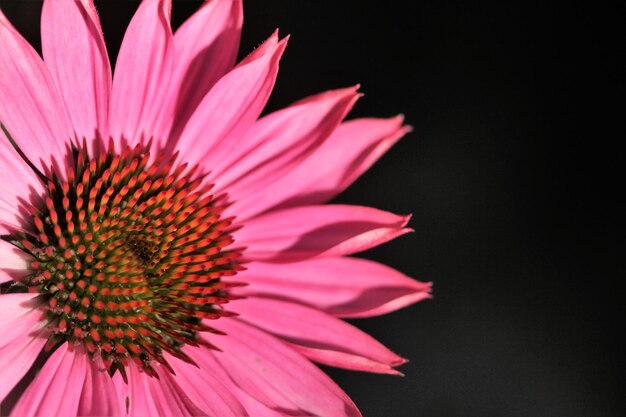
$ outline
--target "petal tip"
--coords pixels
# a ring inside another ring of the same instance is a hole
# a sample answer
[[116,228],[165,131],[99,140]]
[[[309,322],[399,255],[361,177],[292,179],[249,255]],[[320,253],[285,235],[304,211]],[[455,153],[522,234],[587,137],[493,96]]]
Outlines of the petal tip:
[[399,130],[399,134],[402,136],[403,136],[414,131],[414,129],[412,125],[405,125]]
[[278,46],[283,48],[283,49],[287,46],[288,42],[290,39],[291,35],[289,34],[286,35],[286,36],[281,39],[278,43]]

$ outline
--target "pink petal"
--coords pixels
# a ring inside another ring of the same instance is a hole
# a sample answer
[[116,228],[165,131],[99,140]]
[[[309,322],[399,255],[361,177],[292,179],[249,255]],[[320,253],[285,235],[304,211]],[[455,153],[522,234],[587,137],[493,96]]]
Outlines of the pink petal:
[[236,244],[247,248],[245,256],[251,260],[277,262],[290,262],[315,257],[327,257],[350,254],[366,250],[391,240],[412,230],[404,228],[411,216],[400,216],[387,212],[367,207],[344,205],[322,205],[291,208],[272,212],[248,221],[243,228],[235,233]]
[[7,395],[30,369],[47,340],[43,333],[41,318],[41,312],[37,307],[37,303],[33,300],[38,294],[16,293],[0,295],[0,403],[4,400]]
[[234,69],[220,79],[199,104],[182,133],[177,145],[182,160],[191,164],[200,164],[205,165],[207,156],[214,152],[214,148],[228,143],[230,137],[235,138],[250,127],[255,122],[265,105],[275,82],[278,69],[278,63],[286,46],[287,38],[279,42],[277,31],[265,43],[260,46]]
[[29,273],[29,264],[34,258],[30,255],[19,249],[13,245],[3,240],[0,240],[0,283],[12,280],[17,280]]
[[239,388],[235,388],[235,391],[240,399],[241,402],[244,406],[248,414],[253,417],[290,417],[289,415],[281,413],[266,406],[243,391]]
[[[195,362],[200,366],[200,370],[178,360],[171,363],[177,375],[177,380],[180,381],[181,371],[184,366],[184,373],[189,373],[191,378],[196,373],[200,372],[203,376],[196,376],[195,380],[206,380],[208,375],[212,376],[208,381],[211,386],[211,390],[205,390],[201,393],[202,399],[196,399],[198,388],[203,389],[196,384],[192,387],[185,388],[191,399],[199,404],[206,402],[213,406],[217,401],[211,396],[216,395],[221,399],[228,399],[230,403],[230,396],[234,394],[237,408],[236,410],[232,404],[228,407],[237,412],[242,416],[248,415],[254,417],[281,417],[286,415],[273,410],[262,403],[256,400],[244,391],[239,388],[232,380],[227,371],[204,346],[197,347],[187,346],[183,349],[189,357],[194,358]],[[214,415],[221,415],[225,414],[225,410],[219,410],[220,412]],[[224,395],[223,390],[228,392],[227,396]],[[202,409],[209,409],[207,404]],[[217,390],[214,383],[218,383]],[[245,409],[239,409],[242,405]],[[187,379],[184,374],[182,378]]]
[[385,265],[368,260],[348,257],[335,257],[314,259],[296,263],[278,264],[272,263],[252,262],[246,265],[247,270],[240,272],[236,277],[250,286],[239,288],[238,293],[246,296],[261,295],[279,297],[313,306],[335,316],[353,318],[374,316],[388,313],[430,297],[431,284],[417,281]]
[[43,367],[21,397],[11,412],[11,416],[22,417],[34,416],[41,417],[48,416],[52,417],[61,416],[77,416],[78,406],[88,367],[88,357],[82,352],[70,350],[68,344],[64,343],[48,358]]
[[[126,371],[128,375],[128,384],[124,383],[119,377],[112,379],[117,386],[119,399],[122,407],[127,410],[125,415],[132,417],[157,416],[189,416],[208,415],[193,401],[192,396],[198,397],[195,392],[187,392],[183,387],[189,388],[189,384],[184,381],[184,375],[180,381],[178,376],[174,376],[157,363],[153,364],[155,371],[159,374],[159,378],[152,377],[143,372],[134,362],[130,361]],[[237,400],[230,394],[223,390],[219,392],[225,395],[226,399],[220,399],[215,392],[207,393],[207,388],[203,374],[202,378],[197,377],[192,388],[197,391],[203,389],[207,399],[212,398],[217,402],[211,406],[215,409],[227,412],[226,414],[213,414],[216,415],[235,416],[229,408],[233,403],[238,404]],[[188,368],[193,365],[185,364]],[[239,410],[243,411],[240,405]]]
[[38,325],[41,321],[42,313],[38,308],[39,304],[35,298],[38,294],[28,293],[11,293],[0,295],[0,348],[39,327]]
[[223,318],[212,322],[211,326],[227,333],[227,336],[211,339],[223,352],[215,352],[199,349],[193,358],[202,367],[215,366],[215,361],[222,366],[225,372],[240,389],[265,406],[288,415],[300,415],[326,417],[360,416],[359,411],[349,398],[333,381],[310,362],[278,339],[251,326],[234,319]]
[[78,408],[78,416],[118,416],[123,414],[119,401],[115,387],[100,357],[96,357],[92,360],[87,358],[87,356],[83,356],[87,363],[87,368],[83,387]]
[[[0,12],[0,69],[0,120],[26,156],[42,171],[49,170],[53,160],[60,164],[65,160],[67,147],[69,143],[69,133],[65,111],[48,70],[37,53]],[[7,141],[4,133],[0,133],[0,141]]]
[[147,140],[153,137],[158,141],[165,139],[173,120],[175,102],[165,99],[173,67],[173,37],[170,26],[171,0],[143,0],[128,27],[123,40],[117,60],[113,81],[110,122],[110,133],[118,145],[123,144],[122,135],[131,146],[142,140]]
[[187,396],[181,387],[177,383],[174,376],[167,371],[161,369],[160,375],[160,379],[148,376],[144,373],[140,374],[140,378],[144,378],[146,383],[150,388],[153,400],[154,400],[159,416],[194,416],[205,415],[203,411],[198,408]]
[[79,139],[85,138],[90,146],[97,130],[107,138],[109,98],[111,89],[111,70],[98,16],[92,0],[45,0],[41,18],[42,48],[44,59],[66,108],[70,124]]
[[380,373],[401,374],[392,368],[407,361],[393,353],[373,338],[353,326],[316,309],[292,302],[260,297],[252,297],[232,304],[229,310],[241,315],[241,319],[262,329],[282,338],[304,355],[313,360],[327,365],[356,370]]
[[128,384],[122,381],[117,372],[113,379],[122,409],[125,410],[125,415],[131,417],[158,416],[160,411],[157,409],[155,400],[152,395],[152,391],[148,382],[149,377],[139,370],[133,361],[129,361],[126,371],[128,376]]
[[10,232],[8,227],[12,227],[20,229],[22,224],[20,212],[20,206],[22,201],[34,199],[43,193],[44,189],[40,180],[34,172],[20,157],[3,133],[0,132],[0,233],[5,234]]
[[222,1],[214,0],[205,2],[196,13],[187,20],[176,32],[174,36],[175,53],[176,57],[172,78],[170,82],[170,99],[176,101],[176,117],[173,135],[177,136],[185,125],[204,96],[217,81],[226,73],[232,69],[238,53],[243,17],[241,0]]
[[[205,413],[212,416],[237,417],[248,415],[244,407],[231,390],[232,386],[226,387],[226,381],[216,376],[214,368],[205,369],[201,369],[168,355],[167,359],[177,375],[173,379],[188,398],[199,408]],[[199,349],[197,348],[189,347],[188,349]]]
[[[236,200],[255,193],[290,172],[311,154],[335,129],[351,108],[359,95],[356,91],[357,87],[330,91],[310,97],[269,115],[258,121],[240,141],[232,140],[229,146],[221,146],[221,152],[216,152],[209,155],[206,164],[212,168],[219,186],[233,195]],[[256,203],[264,199],[257,196],[254,203],[246,205],[237,204],[237,214],[239,219],[248,217],[247,212],[256,213]]]
[[325,203],[345,189],[373,164],[394,144],[404,135],[411,130],[409,126],[402,126],[403,117],[399,116],[391,119],[357,119],[342,123],[322,145],[289,172],[263,187],[238,198],[238,207],[245,207],[246,213],[257,214],[269,209],[284,208],[299,205],[321,204]]

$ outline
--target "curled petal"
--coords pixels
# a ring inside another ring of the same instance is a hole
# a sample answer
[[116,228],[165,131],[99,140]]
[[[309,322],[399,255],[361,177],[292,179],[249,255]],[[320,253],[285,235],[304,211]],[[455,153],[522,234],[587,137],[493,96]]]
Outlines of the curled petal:
[[351,254],[371,248],[393,239],[412,230],[404,227],[411,216],[401,216],[368,207],[341,205],[322,205],[291,208],[272,212],[250,220],[235,235],[236,244],[248,247],[244,255],[251,260],[271,262],[292,262],[314,257],[327,257]]
[[211,154],[215,148],[227,142],[229,137],[235,137],[248,129],[259,116],[266,103],[274,84],[278,70],[278,63],[286,46],[287,38],[279,41],[277,31],[270,38],[216,83],[199,104],[182,133],[176,147],[180,152],[182,159],[191,164],[198,164],[205,165],[207,156]]
[[241,0],[222,1],[218,0],[206,1],[196,13],[189,18],[174,34],[175,56],[175,62],[171,80],[168,100],[176,100],[176,115],[172,133],[172,137],[178,137],[183,128],[204,96],[223,75],[232,69],[238,53],[243,17],[243,12]]
[[399,374],[393,367],[403,364],[405,360],[392,352],[373,338],[353,326],[316,309],[292,302],[256,296],[245,299],[233,304],[230,310],[240,314],[243,320],[282,338],[303,354],[313,360],[328,365],[349,369],[380,373]]
[[257,195],[255,202],[247,205],[236,204],[237,218],[242,219],[248,218],[251,214],[258,213],[257,206],[267,194],[257,193],[293,170],[323,143],[326,138],[333,132],[360,96],[356,86],[317,94],[262,118],[239,140],[234,139],[220,147],[221,152],[215,152],[206,163],[213,168],[215,176],[218,180],[218,187],[228,191],[236,201],[253,194]]
[[252,262],[246,265],[246,270],[241,272],[237,277],[250,285],[239,289],[238,293],[248,296],[259,295],[284,298],[313,306],[335,316],[349,318],[370,317],[388,313],[430,297],[431,284],[418,281],[406,276],[398,271],[385,265],[370,260],[348,257],[331,257],[314,259],[293,263],[278,264],[274,263]]
[[358,119],[344,122],[316,149],[288,172],[263,187],[238,197],[237,204],[251,214],[261,213],[269,209],[278,209],[301,205],[321,204],[325,203],[343,191],[373,164],[404,135],[412,129],[408,126],[404,125],[402,115],[389,119]]

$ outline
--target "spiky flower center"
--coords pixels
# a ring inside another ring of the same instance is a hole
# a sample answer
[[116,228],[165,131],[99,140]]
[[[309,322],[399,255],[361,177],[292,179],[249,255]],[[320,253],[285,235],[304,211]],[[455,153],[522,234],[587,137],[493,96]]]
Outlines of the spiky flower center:
[[64,181],[50,180],[42,207],[32,209],[32,223],[26,228],[30,233],[16,233],[11,239],[37,259],[31,264],[32,273],[23,282],[43,295],[47,304],[45,315],[52,333],[48,346],[53,347],[62,342],[81,343],[90,355],[100,355],[111,371],[122,370],[128,359],[132,359],[149,373],[155,375],[151,362],[155,360],[166,365],[164,351],[189,362],[181,348],[186,344],[197,345],[200,341],[198,332],[211,329],[202,322],[226,314],[221,306],[229,300],[228,285],[220,278],[236,274],[239,251],[224,249],[234,242],[228,231],[232,220],[219,217],[225,205],[223,196],[215,197],[209,194],[211,186],[205,184],[183,165],[174,170],[171,165],[157,162],[150,164],[150,156],[137,149],[127,149],[120,154],[104,153],[97,159],[89,159],[85,152],[74,152],[75,163]]

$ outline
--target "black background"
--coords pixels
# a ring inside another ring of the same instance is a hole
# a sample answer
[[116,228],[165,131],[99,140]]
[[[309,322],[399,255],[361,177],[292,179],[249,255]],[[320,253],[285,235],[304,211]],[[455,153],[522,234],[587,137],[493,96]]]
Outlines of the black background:
[[[312,1],[246,1],[241,57],[250,52],[277,27],[291,38],[268,110],[280,108],[304,96],[328,89],[361,83],[365,95],[349,117],[405,115],[414,130],[336,201],[373,206],[400,213],[414,213],[411,225],[417,232],[364,254],[420,279],[434,282],[434,299],[390,315],[355,323],[411,361],[402,368],[403,378],[326,369],[368,416],[622,416],[623,349],[617,338],[624,328],[617,301],[623,294],[617,262],[617,243],[622,241],[618,176],[624,157],[615,147],[625,136],[612,131],[624,116],[621,107],[610,104],[620,80],[617,57],[620,49],[606,42],[617,34],[616,11],[570,4],[564,9],[545,3],[416,2]],[[112,61],[137,3],[132,1],[97,1]],[[38,48],[39,1],[0,1],[9,20]],[[197,1],[174,1],[173,24],[175,28],[200,5]]]

